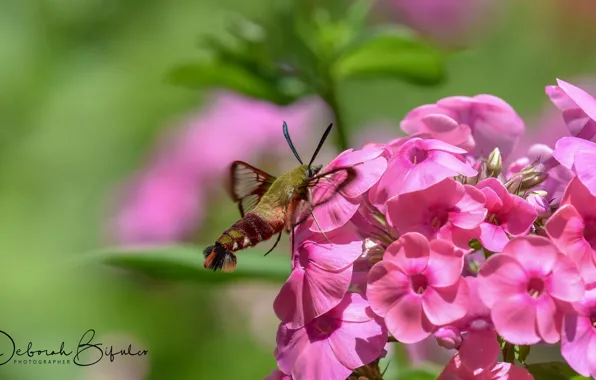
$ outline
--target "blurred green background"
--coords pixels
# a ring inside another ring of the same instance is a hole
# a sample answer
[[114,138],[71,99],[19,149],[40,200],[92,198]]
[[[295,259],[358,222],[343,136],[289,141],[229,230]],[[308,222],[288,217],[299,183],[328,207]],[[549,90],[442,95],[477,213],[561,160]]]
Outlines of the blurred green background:
[[[197,44],[198,36],[217,33],[223,26],[221,12],[225,10],[252,16],[265,15],[271,4],[264,1],[206,0],[0,0],[0,330],[7,331],[24,349],[30,340],[37,349],[57,349],[63,340],[74,346],[86,329],[96,329],[99,341],[120,342],[149,350],[148,357],[121,359],[86,368],[69,365],[19,365],[10,363],[0,367],[0,378],[13,380],[90,379],[260,379],[276,367],[273,355],[276,321],[271,304],[281,284],[252,281],[228,283],[158,281],[84,262],[84,255],[107,244],[106,231],[109,198],[115,186],[143,166],[158,136],[183,116],[200,108],[205,93],[177,87],[165,80],[166,72],[180,62],[202,56]],[[593,30],[585,30],[585,15],[568,2],[550,0],[506,1],[488,34],[448,59],[447,82],[437,87],[418,87],[392,79],[340,82],[340,101],[347,129],[355,135],[374,122],[395,123],[394,135],[401,135],[397,124],[409,109],[451,95],[495,94],[509,102],[526,121],[529,128],[540,127],[531,121],[549,106],[543,86],[555,83],[557,77],[570,81],[596,73],[596,48],[593,43]],[[237,217],[235,206],[223,196],[218,204],[227,211],[210,217],[212,222],[202,230],[201,240],[209,242]],[[201,247],[197,247],[197,263],[202,263]]]

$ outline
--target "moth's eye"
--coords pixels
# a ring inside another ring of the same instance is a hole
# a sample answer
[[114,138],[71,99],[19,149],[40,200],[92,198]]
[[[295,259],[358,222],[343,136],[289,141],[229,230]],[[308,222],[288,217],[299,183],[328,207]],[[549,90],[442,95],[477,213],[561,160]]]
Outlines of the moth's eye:
[[312,177],[314,174],[312,169],[310,168],[308,168],[307,173],[308,177]]

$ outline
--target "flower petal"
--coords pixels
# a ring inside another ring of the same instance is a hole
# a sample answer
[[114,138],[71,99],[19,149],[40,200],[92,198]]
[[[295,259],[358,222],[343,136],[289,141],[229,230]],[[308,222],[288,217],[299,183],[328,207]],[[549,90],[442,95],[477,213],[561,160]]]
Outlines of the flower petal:
[[389,245],[384,254],[384,260],[390,260],[402,270],[405,274],[410,275],[421,273],[427,268],[430,255],[430,246],[428,240],[422,235],[415,232],[411,232],[403,235],[396,241]]
[[[307,268],[304,282],[305,288],[309,293],[303,292],[303,295],[307,294],[311,297],[304,297],[303,304],[303,308],[312,308],[313,316],[317,317],[327,312],[337,306],[344,297],[350,285],[352,274],[352,267],[350,266],[339,272],[329,272],[321,269],[314,265],[309,265]],[[299,326],[290,326],[294,328]]]
[[303,253],[308,254],[308,261],[322,269],[331,271],[342,270],[352,265],[354,261],[358,259],[362,254],[362,241],[358,239],[355,235],[340,234],[333,234],[334,230],[328,237],[332,243],[324,242],[317,243],[308,241],[303,244],[301,249],[308,251]]
[[499,226],[486,222],[480,224],[480,237],[479,239],[484,247],[493,252],[501,252],[506,245],[509,241],[509,239],[504,231],[503,227]]
[[[276,316],[284,323],[290,323],[295,328],[302,327],[314,318],[314,313],[310,305],[310,295],[306,291],[303,295],[305,271],[300,268],[295,268],[291,273],[288,279],[281,289],[278,295],[274,301],[273,306]],[[306,300],[307,305],[303,305]],[[287,370],[283,372],[289,373]]]
[[353,168],[356,170],[356,178],[344,187],[340,192],[349,198],[354,198],[359,196],[368,191],[371,187],[377,183],[387,168],[387,161],[385,157],[381,156],[368,161],[364,161]]
[[541,337],[546,343],[553,344],[559,341],[560,339],[559,327],[562,321],[562,314],[557,313],[557,309],[555,304],[551,297],[546,294],[544,294],[535,301],[536,309],[537,329]]
[[547,289],[550,295],[561,301],[572,302],[580,301],[584,295],[585,287],[577,267],[569,258],[559,253],[555,264],[546,284]]
[[564,317],[563,327],[561,337],[561,353],[567,362],[575,371],[583,376],[590,376],[590,362],[588,355],[591,342],[596,334],[594,334],[592,325],[588,317],[571,314],[569,314]]
[[535,307],[528,304],[528,300],[529,296],[523,295],[506,296],[504,293],[500,300],[493,307],[491,311],[491,317],[497,332],[508,342],[521,345],[534,344],[538,343],[542,339],[537,335],[536,326],[537,315]]
[[469,296],[469,289],[466,281],[460,281],[457,284],[447,287],[438,288],[428,287],[423,294],[422,301],[423,309],[430,322],[437,326],[451,323],[465,316],[467,311]]
[[373,266],[369,272],[366,295],[372,309],[377,315],[384,317],[393,306],[398,303],[399,299],[411,292],[411,286],[408,278],[393,262],[387,261],[381,261]]
[[305,329],[303,328],[295,330],[290,329],[282,323],[278,328],[276,340],[277,344],[276,353],[276,358],[278,366],[283,373],[291,373],[298,358],[310,343]]
[[593,169],[594,162],[596,162],[596,152],[588,152],[580,151],[575,154],[575,159],[573,167],[574,170],[578,175],[579,180],[583,183],[593,196],[596,195],[596,176]]
[[439,287],[443,287],[450,286],[458,282],[461,276],[461,272],[463,267],[463,256],[461,250],[457,249],[453,244],[445,240],[434,240],[430,242],[430,255],[427,267],[425,273],[430,286]]
[[[486,203],[485,201],[485,206],[488,210],[488,212],[494,213],[499,211],[503,206],[503,202],[499,196],[499,194],[493,189],[489,187],[478,187],[482,192],[485,197]],[[482,182],[477,185],[479,186],[482,185]]]
[[557,141],[553,155],[561,164],[568,169],[573,169],[573,165],[575,160],[575,154],[580,151],[585,151],[596,152],[596,143],[576,137],[563,137]]
[[339,329],[332,333],[329,339],[329,343],[337,359],[346,367],[350,369],[355,369],[371,362],[378,358],[387,343],[388,332],[386,328],[382,326],[379,320],[369,320],[371,321],[358,323],[348,322],[344,322]]
[[426,226],[426,222],[425,217],[427,213],[426,203],[426,197],[424,197],[422,190],[400,195],[389,200],[387,203],[386,217],[390,225],[402,233],[410,232],[414,231],[422,233]]
[[538,236],[525,236],[512,239],[503,249],[502,254],[514,257],[517,261],[524,269],[529,276],[542,277],[546,277],[552,270],[559,257],[559,253],[556,247],[546,238]]
[[478,226],[482,222],[483,222],[487,214],[487,210],[484,206],[486,199],[483,192],[469,185],[464,185],[465,192],[463,196],[456,205],[460,212],[453,212],[449,214],[449,219],[454,226],[464,229],[472,229]]
[[329,344],[329,340],[313,340],[297,359],[292,371],[292,379],[297,380],[328,379],[344,379],[348,377],[352,371],[344,366],[339,362]]
[[507,211],[506,221],[503,225],[505,231],[514,236],[521,235],[527,233],[536,219],[537,215],[537,211],[525,200],[518,196],[514,195],[509,198],[512,200],[512,207]]
[[568,184],[561,202],[563,204],[570,204],[574,206],[581,216],[583,218],[591,218],[596,217],[596,207],[595,196],[591,194],[589,189],[584,185],[580,178],[575,177]]
[[419,140],[418,144],[426,150],[430,151],[431,150],[441,151],[450,153],[463,155],[468,153],[466,150],[459,148],[447,143],[437,139],[427,139],[423,140]]
[[493,367],[496,363],[498,359],[500,351],[500,346],[497,340],[497,336],[495,332],[492,328],[488,328],[478,331],[470,330],[465,337],[460,347],[460,356],[462,365],[466,367],[469,371],[473,373],[478,370],[485,370]]
[[423,312],[421,298],[417,295],[406,295],[398,300],[394,305],[387,313],[385,317],[385,322],[389,331],[399,341],[406,344],[419,342],[432,334],[434,327],[426,317]]
[[583,90],[562,80],[556,79],[559,86],[577,105],[580,108],[592,119],[596,120],[596,100],[589,94]]
[[328,201],[323,202],[313,209],[313,212],[320,226],[315,223],[310,227],[311,231],[319,232],[319,226],[323,232],[329,232],[345,225],[357,211],[361,201],[361,197],[351,198],[347,198],[339,194],[337,194]]
[[371,310],[368,302],[358,293],[347,293],[339,304],[329,312],[330,315],[339,320],[349,322],[368,322],[375,318],[378,318]]
[[569,257],[573,261],[577,263],[584,256],[587,251],[591,249],[589,245],[585,240],[583,236],[584,224],[581,216],[574,206],[570,205],[563,205],[550,217],[546,224],[546,232],[556,246]]
[[483,303],[489,308],[493,308],[497,304],[501,302],[503,298],[522,294],[526,294],[526,286],[528,279],[526,272],[515,258],[502,254],[498,254],[490,257],[480,269],[478,277],[478,286],[481,290],[479,294]]
[[442,151],[433,151],[429,153],[429,159],[442,166],[459,174],[463,175],[467,177],[471,177],[475,176],[479,173],[469,165],[470,164],[456,156],[450,153]]

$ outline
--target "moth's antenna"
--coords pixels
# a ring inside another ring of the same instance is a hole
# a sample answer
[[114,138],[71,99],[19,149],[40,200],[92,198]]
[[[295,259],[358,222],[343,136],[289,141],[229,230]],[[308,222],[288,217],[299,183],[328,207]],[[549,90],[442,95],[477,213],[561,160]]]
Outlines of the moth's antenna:
[[287,124],[284,120],[283,125],[283,131],[285,138],[291,149],[293,153],[302,166],[303,164],[303,163],[292,142],[289,133]]
[[324,133],[312,157],[308,165],[309,169],[310,168],[315,159],[323,145],[331,130],[333,125],[333,123],[331,123],[327,128]]

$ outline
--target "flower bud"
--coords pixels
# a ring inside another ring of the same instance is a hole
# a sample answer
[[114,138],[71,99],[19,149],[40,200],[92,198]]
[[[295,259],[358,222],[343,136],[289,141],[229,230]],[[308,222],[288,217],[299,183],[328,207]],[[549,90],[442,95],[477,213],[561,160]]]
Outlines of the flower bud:
[[458,349],[462,341],[462,337],[460,331],[456,328],[452,326],[446,326],[438,329],[434,334],[439,346],[443,347],[447,349]]
[[509,192],[513,194],[517,194],[520,190],[522,186],[521,184],[522,184],[523,177],[520,173],[516,174],[507,181],[504,185]]
[[548,196],[548,192],[544,190],[534,190],[530,193],[532,194],[532,193],[544,198],[546,198]]
[[487,161],[487,176],[497,178],[501,171],[502,167],[502,157],[499,148],[495,148],[490,154]]
[[[540,195],[538,191],[536,192],[532,192],[528,195],[526,199],[530,205],[532,205],[537,212],[538,217],[544,218],[548,218],[552,212],[551,207],[547,200],[546,200],[544,196]],[[542,190],[540,193],[544,193]]]
[[531,189],[543,183],[548,177],[548,173],[543,172],[539,171],[533,171],[522,174],[522,178],[521,189],[526,190]]

